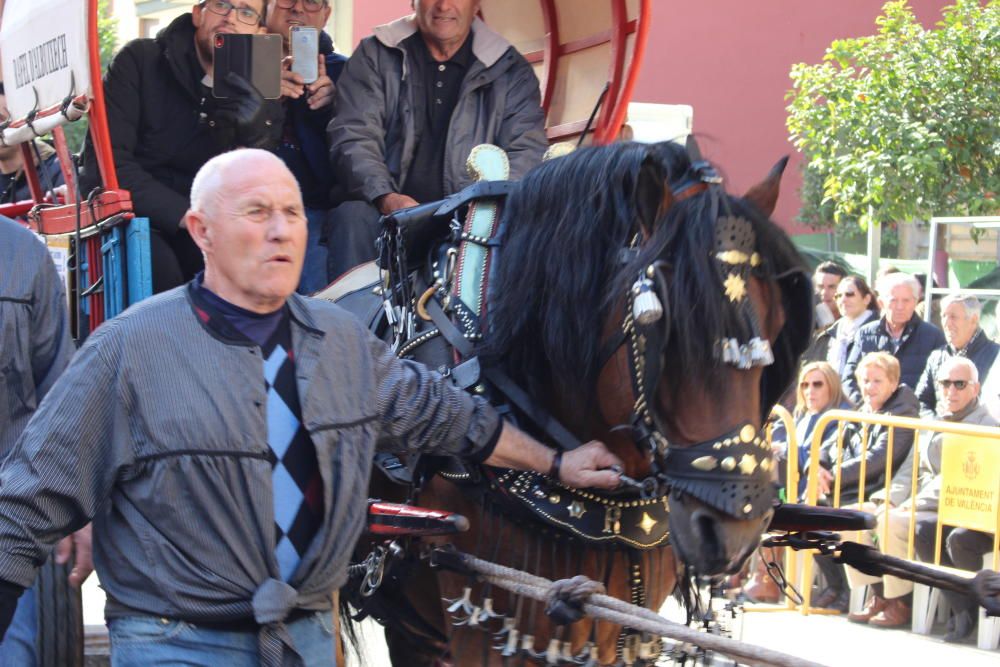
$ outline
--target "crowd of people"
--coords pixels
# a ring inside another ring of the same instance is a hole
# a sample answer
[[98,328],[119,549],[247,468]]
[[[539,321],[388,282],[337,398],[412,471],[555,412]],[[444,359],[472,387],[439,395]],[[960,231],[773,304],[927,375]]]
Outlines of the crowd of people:
[[[804,499],[815,427],[823,413],[836,408],[890,416],[932,419],[996,427],[1000,418],[1000,395],[981,391],[987,377],[1000,375],[999,346],[981,328],[982,303],[974,296],[948,295],[940,300],[941,329],[919,316],[918,308],[931,302],[922,298],[921,283],[913,276],[891,269],[880,274],[873,291],[864,279],[831,262],[824,262],[814,271],[816,334],[803,359],[794,405],[795,437],[793,441],[779,424],[771,439],[781,462],[779,484],[786,486],[784,467],[791,457],[801,477],[797,488],[784,490],[789,499]],[[832,420],[821,434],[817,487],[819,502],[870,512],[878,517],[878,528],[850,538],[877,546],[886,554],[905,558],[912,529],[917,559],[934,563],[938,497],[941,481],[941,434],[921,433],[905,428],[893,428],[890,457],[890,428],[848,421],[840,431]],[[898,627],[910,624],[912,583],[894,577],[874,578],[835,562],[832,557],[820,556],[815,559],[824,583],[813,599],[813,605],[847,612],[852,588],[872,586],[864,609],[847,614],[850,621],[881,627]],[[993,536],[987,533],[945,526],[941,563],[976,571],[993,547]],[[946,592],[952,610],[945,641],[965,640],[975,630],[975,602],[968,597]],[[750,598],[765,601],[777,600],[777,587],[759,570],[743,588]],[[913,487],[914,457],[918,459],[918,479]],[[798,444],[798,452],[788,451],[791,440]],[[911,507],[915,505],[916,521],[911,527]]]
[[[303,297],[374,256],[380,215],[449,195],[470,184],[464,161],[475,144],[494,143],[506,151],[515,180],[540,161],[547,144],[538,81],[525,57],[476,17],[481,0],[411,0],[412,14],[375,29],[348,59],[336,52],[325,28],[331,17],[330,0],[200,0],[151,39],[134,39],[116,54],[103,80],[113,157],[122,188],[131,192],[136,215],[149,218],[154,296],[93,334],[74,357],[64,297],[54,270],[26,230],[0,220],[0,262],[19,278],[0,287],[0,534],[0,665],[34,665],[32,581],[56,543],[61,561],[76,553],[75,583],[91,570],[91,522],[116,664],[281,664],[292,652],[308,664],[331,664],[330,593],[344,582],[350,551],[364,521],[364,492],[375,449],[441,452],[550,474],[568,485],[613,488],[621,481],[610,468],[619,462],[596,442],[560,457],[500,419],[492,408],[418,365],[399,360],[339,310]],[[996,426],[998,395],[981,396],[981,385],[1000,386],[999,347],[978,326],[983,308],[975,297],[948,296],[941,302],[941,329],[917,314],[921,283],[903,272],[885,273],[874,285],[828,261],[814,272],[817,327],[794,392],[795,452],[777,445],[779,456],[798,465],[801,483],[786,496],[802,497],[816,423],[831,408]],[[879,548],[898,556],[906,546],[910,506],[916,504],[916,553],[931,561],[941,463],[940,437],[918,445],[914,432],[896,428],[890,454],[888,428],[824,429],[818,481],[821,498],[874,512],[892,538]],[[217,34],[281,34],[284,52],[279,99],[266,99],[247,81],[235,81],[242,94],[223,100],[212,95],[214,39]],[[849,587],[871,583],[874,593],[853,620],[891,628],[909,621],[906,581],[874,581],[821,557],[825,585],[814,603],[846,610]],[[955,528],[947,533],[945,562],[976,570],[993,543],[982,533]],[[291,68],[289,32],[294,25],[319,29],[318,77],[309,83]],[[27,199],[21,150],[0,148],[0,202]],[[955,598],[948,640],[961,640],[973,631],[975,614],[969,600]],[[49,190],[62,180],[50,148],[36,141],[31,152]],[[81,183],[84,194],[100,184],[94,147],[88,140]],[[918,494],[909,498],[911,461],[919,449]]]
[[[398,209],[443,198],[472,183],[464,164],[473,146],[488,142],[503,148],[510,157],[512,179],[539,163],[547,144],[538,82],[531,66],[515,48],[476,17],[480,0],[412,0],[413,14],[374,29],[374,34],[362,40],[350,60],[334,52],[330,36],[320,32],[319,78],[307,84],[292,68],[290,56],[283,61],[280,99],[266,100],[246,81],[238,82],[245,94],[220,100],[213,95],[213,39],[218,33],[280,34],[288,57],[290,27],[307,26],[323,31],[331,16],[329,0],[202,0],[151,39],[137,39],[125,45],[112,60],[104,80],[111,144],[121,186],[131,192],[136,214],[150,219],[154,293],[189,282],[203,267],[202,255],[183,224],[193,176],[212,157],[238,147],[261,148],[278,154],[295,176],[305,201],[308,224],[307,254],[298,292],[312,294],[352,267],[374,259],[379,216]],[[100,184],[92,142],[84,150],[84,192]]]

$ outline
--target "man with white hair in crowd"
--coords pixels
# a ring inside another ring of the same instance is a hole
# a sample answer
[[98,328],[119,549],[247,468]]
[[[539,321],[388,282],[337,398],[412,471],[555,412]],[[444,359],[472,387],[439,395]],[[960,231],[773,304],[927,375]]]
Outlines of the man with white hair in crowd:
[[[936,417],[942,420],[982,426],[998,426],[997,422],[980,400],[980,375],[975,363],[966,357],[954,356],[942,362],[935,375],[938,397]],[[941,484],[942,437],[939,433],[932,439],[926,452],[922,452],[920,480],[915,502],[916,508],[914,547],[918,558],[925,562],[934,562],[937,539],[937,513]],[[964,528],[944,527],[941,563],[970,571],[982,569],[984,555],[993,549],[993,535]],[[950,642],[961,641],[970,635],[975,626],[976,601],[968,596],[948,591],[942,591],[952,611],[944,640]],[[908,536],[910,510],[908,502],[890,514],[890,540],[904,546]]]
[[979,377],[986,379],[1000,351],[1000,345],[988,338],[980,326],[980,317],[982,310],[982,303],[974,296],[953,295],[945,296],[941,303],[941,319],[946,345],[932,352],[915,391],[921,403],[921,414],[926,417],[932,417],[935,412],[939,412],[937,404],[941,397],[935,379],[943,363],[954,357],[968,358],[976,367]]
[[876,285],[882,316],[879,320],[865,324],[857,331],[854,343],[842,372],[845,392],[854,403],[860,403],[862,397],[855,375],[859,360],[871,352],[887,351],[899,360],[901,369],[901,381],[912,388],[916,387],[932,351],[945,345],[946,341],[941,330],[920,318],[914,311],[922,293],[919,282],[911,275],[899,272],[880,276]]

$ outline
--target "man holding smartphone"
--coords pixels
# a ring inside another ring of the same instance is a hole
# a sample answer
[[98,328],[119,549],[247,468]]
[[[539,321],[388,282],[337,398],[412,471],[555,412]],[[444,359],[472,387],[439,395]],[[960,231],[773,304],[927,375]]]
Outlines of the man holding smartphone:
[[[275,148],[282,123],[282,110],[279,102],[263,100],[245,80],[241,96],[220,101],[212,95],[215,36],[230,34],[264,34],[266,0],[201,0],[188,12],[173,21],[154,38],[140,38],[127,43],[112,60],[104,80],[104,88],[113,155],[121,187],[131,192],[135,214],[149,219],[154,292],[161,292],[190,280],[203,266],[202,256],[182,223],[192,181],[199,168],[214,156],[240,146]],[[100,184],[93,143],[88,136],[84,154],[85,167],[80,183],[85,193]]]
[[[335,83],[347,60],[345,56],[334,52],[332,39],[324,30],[332,12],[328,0],[270,0],[267,11],[267,32],[282,35],[286,59],[282,71],[282,103],[285,111],[282,138],[276,152],[295,176],[302,191],[308,223],[308,236],[305,260],[298,290],[301,294],[314,293],[327,285],[327,250],[319,241],[331,205],[330,192],[334,184],[329,162],[326,129],[333,114]],[[311,70],[312,77],[302,75]],[[294,31],[296,40],[291,39]]]
[[374,35],[363,40],[348,62],[337,89],[337,112],[329,128],[332,161],[339,205],[331,214],[327,232],[331,279],[375,256],[374,241],[379,231],[379,217],[399,209],[441,199],[472,183],[465,166],[472,148],[481,143],[493,143],[508,152],[511,179],[518,179],[539,162],[547,146],[539,84],[530,64],[511,44],[476,17],[481,0],[412,0],[413,14],[374,29]]

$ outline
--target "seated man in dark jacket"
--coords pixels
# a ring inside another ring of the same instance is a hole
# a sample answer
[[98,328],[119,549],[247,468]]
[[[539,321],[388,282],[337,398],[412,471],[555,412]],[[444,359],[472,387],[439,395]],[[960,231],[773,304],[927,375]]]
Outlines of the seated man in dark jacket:
[[945,338],[947,342],[945,346],[931,352],[924,370],[916,387],[916,392],[921,404],[921,414],[929,419],[942,412],[938,404],[941,396],[937,389],[936,379],[939,370],[946,361],[954,357],[963,357],[968,359],[976,366],[978,377],[986,378],[1000,351],[1000,345],[989,339],[980,327],[981,303],[975,296],[949,295],[941,301],[941,320]]
[[[188,281],[203,267],[201,254],[182,224],[191,184],[197,170],[212,157],[237,147],[276,148],[282,125],[280,102],[263,100],[249,84],[241,79],[245,94],[239,98],[217,99],[212,96],[213,40],[216,33],[258,34],[264,32],[265,0],[201,0],[190,13],[179,16],[153,39],[141,38],[129,42],[117,53],[104,78],[104,88],[114,161],[121,188],[130,191],[137,216],[150,218],[154,292],[160,292]],[[85,171],[81,179],[84,195],[100,183],[94,146],[88,137],[84,155]]]
[[[0,204],[7,204],[32,199],[32,197],[25,172],[23,154],[20,145],[0,145]],[[65,183],[55,150],[43,141],[36,139],[27,144],[33,157],[43,191],[47,191]],[[0,80],[0,113],[4,113],[7,107],[3,82]]]
[[330,152],[340,205],[332,212],[327,234],[331,279],[374,257],[379,216],[455,193],[472,182],[465,165],[472,148],[481,143],[493,143],[508,152],[511,179],[518,179],[539,162],[547,145],[538,81],[529,63],[510,44],[475,17],[480,0],[458,0],[443,8],[428,0],[412,0],[415,14],[376,28],[373,36],[363,40],[349,61],[338,84],[336,116],[330,126]]
[[876,321],[865,324],[858,331],[842,373],[845,392],[852,401],[859,405],[862,398],[855,375],[859,360],[871,352],[884,351],[896,356],[900,365],[900,382],[911,388],[916,387],[925,367],[930,353],[945,344],[944,334],[936,327],[920,319],[914,312],[921,293],[921,287],[916,279],[906,273],[890,273],[879,278],[876,285],[882,317]]
[[314,293],[327,285],[327,250],[320,240],[331,205],[330,194],[334,184],[333,173],[330,167],[326,129],[332,117],[336,82],[347,60],[345,56],[334,52],[332,39],[323,29],[328,23],[331,11],[328,0],[270,0],[267,13],[267,32],[282,35],[285,55],[291,54],[289,38],[292,26],[307,26],[319,30],[319,58],[318,79],[306,84],[301,75],[286,66],[282,73],[282,100],[285,113],[282,139],[276,151],[296,178],[302,191],[308,222],[308,237],[305,261],[298,291],[302,294]]

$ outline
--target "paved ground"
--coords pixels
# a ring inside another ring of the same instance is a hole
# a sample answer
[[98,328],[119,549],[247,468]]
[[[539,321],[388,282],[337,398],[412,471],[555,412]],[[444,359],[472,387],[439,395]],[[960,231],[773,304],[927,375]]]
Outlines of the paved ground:
[[[814,615],[806,617],[796,612],[749,612],[742,615],[742,627],[734,627],[734,636],[742,636],[743,640],[833,667],[903,666],[908,667],[998,667],[1000,663],[1000,650],[987,651],[978,649],[973,645],[950,645],[941,641],[942,627],[932,636],[920,636],[906,630],[887,630],[849,623],[843,617]],[[351,656],[348,664],[352,667],[388,667],[388,661],[381,635],[381,628],[374,624],[364,626],[364,656]],[[103,597],[94,576],[84,586],[84,624],[100,626],[103,622]],[[670,618],[679,621],[678,611],[671,604],[662,611]]]

